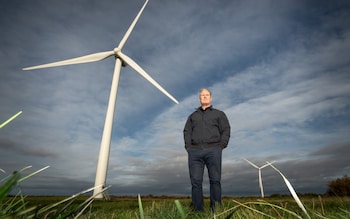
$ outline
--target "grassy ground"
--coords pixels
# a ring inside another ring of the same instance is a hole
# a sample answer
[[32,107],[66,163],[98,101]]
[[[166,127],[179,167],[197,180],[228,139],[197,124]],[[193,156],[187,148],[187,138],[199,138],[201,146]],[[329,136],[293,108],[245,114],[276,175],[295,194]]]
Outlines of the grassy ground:
[[[209,209],[209,200],[205,199],[205,212],[193,212],[190,208],[190,198],[186,197],[151,197],[141,197],[142,201],[140,206],[137,197],[113,197],[109,200],[96,200],[88,207],[80,218],[110,218],[126,219],[135,218],[201,218],[272,218],[309,218],[298,206],[292,197],[288,196],[267,197],[263,199],[255,197],[234,198],[224,197],[222,206],[217,208],[214,215]],[[315,196],[309,197],[305,196],[300,198],[311,218],[350,218],[350,197],[325,197]],[[67,197],[26,197],[29,206],[44,206],[58,202]],[[71,205],[78,205],[89,197],[80,197]],[[181,209],[176,205],[175,200],[178,200],[181,205]]]

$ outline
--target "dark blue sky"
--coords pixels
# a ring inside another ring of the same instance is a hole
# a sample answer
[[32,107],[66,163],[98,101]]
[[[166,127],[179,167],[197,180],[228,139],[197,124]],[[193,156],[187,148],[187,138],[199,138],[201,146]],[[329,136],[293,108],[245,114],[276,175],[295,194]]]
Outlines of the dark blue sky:
[[[153,194],[158,195],[190,195],[190,185],[187,167],[187,155],[183,145],[182,129],[188,116],[198,104],[198,91],[202,86],[212,89],[214,106],[226,112],[232,127],[230,144],[223,154],[223,195],[259,195],[258,171],[242,159],[246,158],[260,166],[269,161],[276,161],[275,166],[284,173],[298,192],[324,193],[330,180],[349,174],[350,130],[350,29],[348,23],[350,19],[349,1],[218,1],[210,0],[172,1],[150,0],[150,1],[122,51],[133,59],[181,103],[175,104],[130,67],[122,68],[117,100],[107,182],[111,187],[108,193],[115,195]],[[114,65],[113,58],[91,63],[22,72],[22,68],[109,50],[116,47],[143,4],[141,0],[124,1],[70,0],[29,1],[5,0],[0,3],[0,123],[19,111],[23,111],[22,115],[0,130],[0,167],[8,174],[29,165],[33,166],[28,173],[46,166],[51,167],[21,184],[24,194],[45,195],[70,195],[93,186],[102,132]],[[267,166],[262,172],[265,194],[288,193],[288,189],[276,171]],[[209,183],[205,180],[206,191]]]

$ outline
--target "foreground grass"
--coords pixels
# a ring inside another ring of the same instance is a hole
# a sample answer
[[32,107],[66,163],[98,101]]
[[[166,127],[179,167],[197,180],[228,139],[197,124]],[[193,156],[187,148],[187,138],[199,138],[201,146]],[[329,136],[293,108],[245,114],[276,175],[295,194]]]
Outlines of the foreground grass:
[[[217,208],[215,214],[209,211],[209,200],[205,199],[205,207],[206,211],[200,213],[192,211],[189,206],[191,201],[189,197],[142,197],[142,212],[140,212],[140,206],[137,197],[113,197],[109,200],[95,200],[80,218],[107,218],[111,219],[116,218],[120,219],[143,218],[192,218],[196,219],[211,218],[284,218],[306,218],[305,215],[295,202],[293,198],[288,196],[281,196],[277,197],[268,197],[263,199],[255,197],[233,198],[224,198],[222,206]],[[314,196],[310,197],[304,196],[301,199],[311,218],[328,218],[332,219],[345,218],[350,218],[350,197],[320,197]],[[67,197],[26,197],[26,201],[33,206],[44,206],[58,202]],[[85,201],[89,197],[79,197],[74,204],[77,205]],[[176,204],[176,200],[181,204],[181,210]]]
[[[31,167],[31,165],[13,173],[0,180],[1,185],[0,190],[0,219],[9,218],[23,219],[34,218],[53,218],[57,219],[70,218],[107,218],[111,219],[116,218],[120,219],[127,218],[143,219],[162,218],[178,218],[182,219],[191,218],[212,218],[216,219],[243,218],[255,219],[274,218],[301,218],[323,218],[335,219],[342,218],[350,218],[350,197],[339,197],[303,196],[300,198],[286,177],[276,168],[271,163],[267,163],[279,173],[284,180],[292,196],[281,196],[269,197],[262,199],[256,198],[224,198],[222,206],[218,206],[214,213],[209,210],[209,202],[208,197],[205,201],[205,212],[195,212],[190,207],[190,198],[172,197],[135,197],[111,197],[111,200],[94,200],[94,196],[87,196],[94,188],[90,188],[68,197],[24,197],[20,185],[21,182],[46,169],[46,167],[22,177],[21,174],[25,170]],[[9,194],[15,188],[17,191],[16,195],[11,197]],[[110,187],[104,187],[102,192],[106,191]],[[0,170],[5,173],[1,168]]]
[[[19,183],[37,173],[47,168],[43,168],[24,177],[21,177],[21,173],[28,167],[14,173],[0,180],[3,184],[0,188],[0,218],[16,218],[20,219],[37,218],[103,218],[122,218],[142,218],[179,218],[183,219],[190,218],[221,218],[225,219],[234,218],[287,218],[350,218],[350,204],[349,197],[338,198],[315,196],[310,197],[304,196],[300,198],[292,187],[287,179],[280,173],[284,179],[292,195],[293,196],[284,196],[268,197],[263,199],[253,198],[224,198],[222,206],[216,208],[215,214],[209,210],[209,202],[208,197],[205,201],[205,212],[194,212],[190,207],[190,198],[172,197],[111,197],[111,200],[94,200],[94,196],[86,196],[95,188],[90,188],[68,197],[24,197]],[[8,196],[14,187],[18,190],[15,197]],[[109,187],[104,188],[106,191]]]

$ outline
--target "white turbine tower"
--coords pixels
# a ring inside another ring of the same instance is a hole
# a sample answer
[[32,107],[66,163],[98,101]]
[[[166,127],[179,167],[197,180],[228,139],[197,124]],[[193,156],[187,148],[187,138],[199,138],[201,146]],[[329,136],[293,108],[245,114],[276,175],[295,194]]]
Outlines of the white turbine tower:
[[107,110],[104,127],[101,143],[99,156],[96,174],[94,194],[95,198],[99,199],[103,198],[103,187],[105,186],[107,171],[109,156],[112,130],[115,107],[116,99],[117,95],[117,91],[119,80],[120,72],[122,65],[127,64],[140,74],[151,83],[172,100],[178,104],[178,101],[172,96],[163,88],[150,76],[135,62],[129,57],[123,53],[122,54],[122,49],[133,29],[144,9],[148,2],[148,0],[146,0],[139,12],[133,21],[117,47],[111,51],[101,52],[79,57],[62,61],[25,68],[22,70],[28,70],[51,67],[74,64],[92,62],[99,61],[107,58],[111,56],[114,56],[116,60],[115,65]]
[[261,169],[265,168],[265,167],[270,165],[271,164],[275,162],[272,162],[264,165],[260,167],[256,165],[248,160],[244,158],[244,160],[248,162],[249,164],[258,169],[259,179],[259,186],[261,193],[261,197],[264,198],[263,184],[262,183]]

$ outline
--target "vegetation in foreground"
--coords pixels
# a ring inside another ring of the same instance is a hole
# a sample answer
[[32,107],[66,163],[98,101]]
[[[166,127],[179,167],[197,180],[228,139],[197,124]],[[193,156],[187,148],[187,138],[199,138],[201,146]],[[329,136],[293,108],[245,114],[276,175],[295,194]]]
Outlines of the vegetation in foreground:
[[[95,200],[85,211],[83,215],[76,218],[99,218],[103,219],[108,218],[112,219],[149,218],[167,218],[171,219],[180,218],[194,219],[213,218],[221,219],[236,218],[262,218],[308,218],[295,202],[293,198],[289,196],[276,196],[262,198],[254,197],[224,197],[222,206],[217,207],[215,214],[209,210],[209,198],[205,199],[205,212],[195,212],[191,210],[190,205],[191,199],[188,197],[157,197],[151,196],[141,197],[141,207],[137,197],[113,197],[109,200]],[[331,219],[350,218],[350,197],[335,197],[311,195],[313,196],[302,196],[301,199],[307,211],[311,218],[329,218]],[[68,197],[26,197],[26,201],[32,206],[48,206],[66,199]],[[89,197],[80,196],[70,207],[73,208],[86,201]],[[75,218],[73,214],[70,218]]]
[[[190,207],[190,198],[178,197],[129,197],[113,197],[109,200],[94,200],[93,196],[85,195],[95,188],[91,188],[69,197],[23,197],[20,187],[20,182],[47,168],[46,167],[24,177],[20,177],[24,169],[6,177],[0,180],[1,185],[0,190],[0,218],[108,218],[124,218],[128,219],[133,218],[179,218],[183,219],[188,218],[256,218],[324,218],[336,219],[341,218],[350,218],[350,197],[345,193],[341,193],[345,196],[332,196],[328,195],[322,196],[314,195],[304,196],[300,199],[287,179],[276,169],[280,173],[289,189],[292,196],[274,196],[261,199],[256,197],[244,198],[224,198],[222,206],[218,206],[214,212],[210,212],[208,197],[205,202],[206,211],[202,212],[195,212]],[[345,183],[349,179],[346,175],[344,178],[336,181],[346,193],[349,185]],[[330,187],[329,194],[334,194],[336,185],[330,183]],[[15,187],[18,191],[17,195],[13,196],[8,196]],[[109,188],[103,188],[103,192]]]

